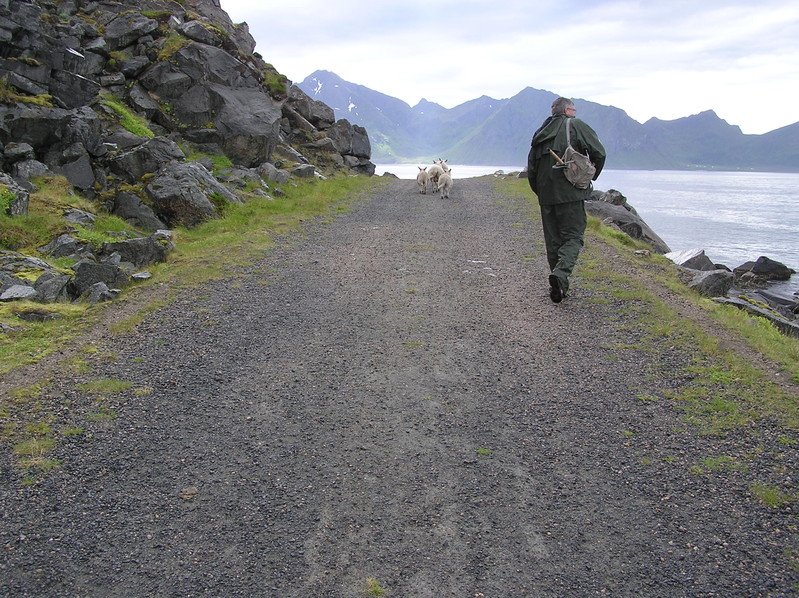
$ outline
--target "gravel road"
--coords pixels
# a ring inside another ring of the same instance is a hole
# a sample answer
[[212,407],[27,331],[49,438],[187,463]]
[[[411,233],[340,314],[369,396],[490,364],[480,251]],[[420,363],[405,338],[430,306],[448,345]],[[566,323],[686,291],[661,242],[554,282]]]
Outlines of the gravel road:
[[[5,449],[2,457],[0,595],[18,597],[356,597],[361,596],[490,598],[596,596],[797,596],[797,520],[790,507],[767,508],[749,492],[757,468],[795,474],[796,448],[776,449],[777,425],[764,423],[722,437],[700,436],[663,392],[686,382],[679,358],[628,348],[636,334],[633,309],[575,274],[572,296],[557,306],[549,300],[541,227],[530,205],[496,191],[490,178],[456,180],[450,199],[418,195],[414,181],[392,180],[332,222],[316,224],[234,278],[186,291],[130,334],[104,337],[90,373],[72,374],[49,388],[46,399],[83,414],[86,433],[61,440],[57,452],[65,464],[36,485],[22,485]],[[731,451],[756,454],[746,472],[733,468],[701,473],[691,466]],[[79,384],[96,378],[120,378],[134,385],[125,392],[99,397],[80,390]],[[590,250],[613,264],[615,250],[593,243]]]

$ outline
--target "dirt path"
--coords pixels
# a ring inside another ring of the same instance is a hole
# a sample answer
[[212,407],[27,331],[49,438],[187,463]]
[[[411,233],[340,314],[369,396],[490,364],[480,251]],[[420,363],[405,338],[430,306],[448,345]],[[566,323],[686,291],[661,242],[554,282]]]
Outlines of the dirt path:
[[[20,486],[8,461],[2,461],[0,596],[353,597],[365,595],[368,578],[394,597],[629,596],[789,596],[797,592],[796,519],[789,511],[762,506],[749,495],[749,479],[731,471],[701,476],[689,470],[704,457],[723,454],[731,441],[770,448],[768,437],[715,439],[698,436],[667,401],[641,401],[681,382],[669,363],[645,352],[619,349],[635,333],[623,308],[575,278],[573,296],[556,306],[548,298],[540,229],[521,201],[498,195],[488,179],[456,180],[450,200],[416,194],[412,181],[390,181],[375,197],[295,244],[271,255],[240,278],[187,293],[127,337],[110,338],[102,350],[114,355],[86,375],[66,380],[53,398],[99,414],[86,433],[59,446],[66,465],[36,486]],[[78,390],[77,383],[102,376],[131,381],[134,388],[99,401]]]

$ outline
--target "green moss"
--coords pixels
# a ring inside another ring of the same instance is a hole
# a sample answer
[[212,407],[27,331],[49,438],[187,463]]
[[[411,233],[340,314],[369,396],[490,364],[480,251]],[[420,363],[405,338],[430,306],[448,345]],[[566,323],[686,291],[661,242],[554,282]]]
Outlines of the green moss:
[[268,64],[262,73],[263,79],[263,86],[266,88],[269,95],[276,99],[284,99],[287,97],[288,81],[287,77],[279,73],[273,66]]
[[234,165],[232,161],[227,156],[221,155],[206,154],[201,152],[192,151],[190,152],[186,152],[186,157],[187,161],[198,161],[203,158],[208,158],[213,162],[214,170],[219,170],[233,167]]
[[146,120],[130,111],[120,100],[111,96],[106,96],[101,99],[101,103],[110,109],[119,117],[121,126],[136,136],[152,138],[156,135],[148,128]]
[[7,79],[0,79],[0,103],[9,103],[11,104],[20,102],[45,107],[53,107],[52,96],[48,94],[43,94],[31,96],[27,95],[21,95],[8,83]]
[[78,388],[83,391],[89,394],[113,394],[125,391],[132,387],[132,383],[115,378],[101,378],[79,385]]
[[173,11],[163,10],[158,11],[152,10],[143,11],[139,14],[148,18],[161,22],[166,22],[173,15]]
[[27,57],[21,57],[17,58],[13,57],[9,59],[12,60],[17,61],[32,67],[39,67],[43,65],[43,63],[33,58]]
[[173,32],[166,38],[158,55],[158,60],[167,61],[177,52],[190,43],[190,40],[181,34]]
[[225,214],[230,203],[221,193],[217,192],[213,192],[208,195],[208,197],[215,209],[215,210],[220,216]]

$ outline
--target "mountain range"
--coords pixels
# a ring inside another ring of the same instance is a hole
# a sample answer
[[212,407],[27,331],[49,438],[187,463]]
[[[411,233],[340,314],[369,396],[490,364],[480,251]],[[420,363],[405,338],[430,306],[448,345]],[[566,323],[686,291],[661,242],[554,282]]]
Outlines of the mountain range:
[[[372,149],[372,161],[381,163],[426,162],[442,156],[452,163],[475,165],[524,165],[533,133],[549,114],[552,101],[558,96],[553,92],[527,87],[511,98],[498,100],[484,95],[450,109],[424,99],[412,107],[404,101],[343,79],[331,72],[318,70],[296,85],[307,94],[333,108],[337,119],[346,119],[367,129]],[[595,129],[606,148],[608,156],[606,167],[619,169],[728,170],[799,172],[799,122],[761,135],[748,135],[719,117],[711,110],[670,121],[653,118],[642,124],[630,117],[621,109],[575,98],[578,116]]]

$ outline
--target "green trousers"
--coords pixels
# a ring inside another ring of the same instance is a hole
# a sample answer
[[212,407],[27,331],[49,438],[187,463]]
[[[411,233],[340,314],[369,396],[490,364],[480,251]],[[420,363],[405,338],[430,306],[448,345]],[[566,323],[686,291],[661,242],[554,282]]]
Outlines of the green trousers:
[[564,203],[540,206],[548,262],[552,274],[556,275],[562,284],[563,291],[567,291],[569,287],[568,279],[574,269],[580,250],[584,244],[584,235],[587,219],[583,200]]

